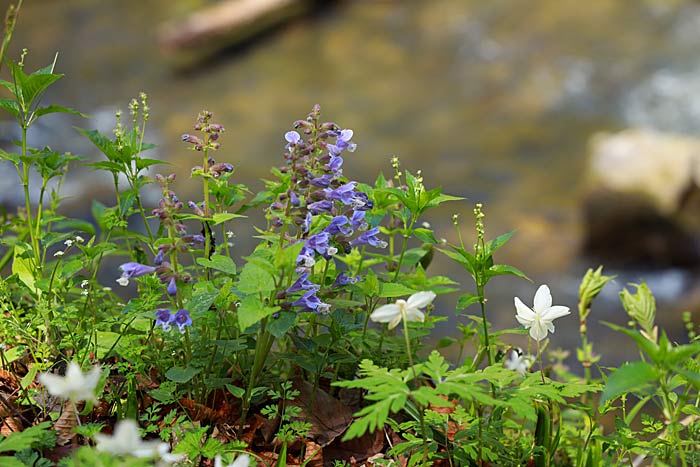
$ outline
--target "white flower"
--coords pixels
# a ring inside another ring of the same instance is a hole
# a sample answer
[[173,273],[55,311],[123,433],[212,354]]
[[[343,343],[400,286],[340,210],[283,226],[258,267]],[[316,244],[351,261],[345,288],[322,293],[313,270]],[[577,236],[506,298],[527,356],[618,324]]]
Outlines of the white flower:
[[127,277],[121,276],[115,281],[120,285],[125,287],[129,285],[129,280]]
[[75,239],[75,241],[79,243],[83,243],[85,241],[83,237],[79,236],[76,236]]
[[80,369],[80,365],[76,362],[70,362],[67,367],[65,376],[61,376],[44,372],[39,375],[39,380],[46,388],[50,394],[65,399],[69,399],[74,402],[84,400],[96,400],[94,392],[101,375],[101,367],[95,366],[90,373],[84,375]]
[[[235,461],[227,466],[225,467],[248,467],[250,463],[250,459],[248,454],[243,454],[235,459]],[[214,467],[224,467],[222,459],[220,455],[216,455],[215,460]]]
[[564,306],[552,306],[552,299],[550,291],[547,285],[541,285],[536,292],[532,309],[523,304],[521,300],[517,297],[514,298],[516,310],[516,320],[526,328],[530,330],[530,336],[537,341],[540,341],[546,337],[549,332],[554,332],[553,320],[560,317],[570,314],[569,308]]
[[69,239],[65,240],[64,244],[68,247],[72,246],[73,245],[73,241],[72,239]]
[[81,288],[85,288],[89,285],[89,281],[86,279],[81,281],[80,286]]
[[134,420],[126,419],[118,422],[114,429],[113,435],[95,434],[96,446],[96,450],[120,456],[127,455],[141,458],[144,457],[170,457],[168,444],[157,440],[153,441],[143,441],[139,432],[137,423]]
[[519,372],[522,375],[526,374],[529,369],[532,365],[534,361],[534,357],[531,355],[526,355],[516,350],[511,350],[508,357],[504,362],[505,368]]
[[425,315],[420,309],[425,307],[431,303],[437,295],[431,291],[422,291],[412,295],[406,300],[399,299],[393,304],[384,305],[374,310],[370,317],[371,320],[382,323],[388,323],[388,328],[393,329],[404,319],[407,321],[416,321],[423,322]]
[[56,251],[53,256],[55,257],[59,257],[64,255],[64,251],[58,250],[60,251]]

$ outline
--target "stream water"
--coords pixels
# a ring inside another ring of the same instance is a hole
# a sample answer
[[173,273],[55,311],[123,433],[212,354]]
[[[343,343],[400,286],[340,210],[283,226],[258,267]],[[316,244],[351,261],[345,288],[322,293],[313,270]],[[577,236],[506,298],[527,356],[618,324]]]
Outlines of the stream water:
[[[282,154],[284,132],[315,103],[321,103],[325,117],[354,130],[358,149],[346,162],[348,177],[369,182],[381,171],[390,172],[389,156],[397,155],[407,170],[422,169],[427,186],[441,185],[447,193],[468,198],[426,218],[443,238],[455,239],[450,216],[458,211],[470,239],[472,203],[484,202],[489,236],[516,229],[520,232],[497,259],[517,266],[531,276],[535,284],[513,279],[496,279],[490,302],[492,320],[500,326],[514,326],[513,293],[530,303],[538,283],[549,282],[557,303],[575,307],[578,281],[590,263],[578,254],[580,238],[579,200],[585,181],[587,142],[592,134],[637,125],[695,134],[700,126],[700,5],[690,0],[646,0],[634,1],[516,0],[340,1],[184,72],[174,70],[159,50],[156,38],[158,25],[206,3],[200,0],[26,0],[13,42],[12,57],[23,47],[29,48],[28,67],[45,66],[59,52],[57,69],[66,75],[45,99],[53,103],[70,106],[96,118],[78,123],[51,118],[31,135],[35,144],[98,157],[70,127],[74,124],[110,131],[113,113],[141,91],[148,92],[151,108],[150,139],[159,145],[156,155],[173,163],[181,178],[180,196],[197,196],[186,175],[195,161],[178,136],[189,130],[198,111],[207,107],[227,129],[218,158],[235,164],[237,179],[255,189]],[[684,271],[667,271],[646,277],[662,300],[676,300],[693,277]],[[104,196],[98,180],[89,175],[66,189],[76,200]],[[612,287],[600,301],[609,321],[626,322]],[[576,319],[560,320],[553,344],[562,344],[577,331]],[[442,260],[434,269],[467,284],[465,277]],[[10,202],[15,181],[8,177],[2,181],[3,202]],[[627,271],[616,284],[640,280],[639,271]],[[456,298],[445,298],[441,304],[450,316]],[[12,128],[2,122],[0,137],[12,138]],[[245,239],[251,233],[242,225],[237,238]]]

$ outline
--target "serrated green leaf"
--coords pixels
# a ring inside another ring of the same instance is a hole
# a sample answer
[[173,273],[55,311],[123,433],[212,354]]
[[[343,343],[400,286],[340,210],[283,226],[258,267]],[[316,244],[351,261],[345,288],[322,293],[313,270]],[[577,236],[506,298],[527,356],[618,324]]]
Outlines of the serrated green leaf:
[[212,216],[213,222],[213,224],[216,225],[223,223],[236,218],[245,218],[246,216],[234,213],[216,213]]
[[459,297],[457,302],[456,309],[459,310],[463,310],[472,305],[479,302],[479,296],[474,294],[469,293],[465,293]]
[[223,272],[227,274],[234,275],[236,274],[236,266],[233,260],[229,256],[219,255],[213,255],[210,259],[204,258],[197,258],[197,263],[203,266]]
[[249,260],[243,267],[239,276],[238,286],[238,290],[242,293],[246,295],[269,292],[275,289],[274,279],[268,271],[259,265]]
[[644,389],[657,380],[659,375],[654,367],[645,362],[639,361],[624,365],[608,376],[601,398],[600,403],[602,406],[606,401],[614,399],[623,394],[638,391]]
[[250,327],[258,323],[263,319],[279,311],[280,307],[272,307],[264,305],[257,296],[251,295],[243,298],[238,308],[237,313],[239,329],[243,332]]
[[39,108],[34,111],[34,116],[39,117],[47,114],[56,113],[65,113],[79,116],[85,118],[89,118],[88,116],[76,110],[69,108],[61,106],[55,105],[51,105]]
[[17,275],[21,282],[25,284],[32,292],[41,293],[36,287],[36,282],[34,274],[34,263],[29,254],[30,252],[30,247],[25,244],[17,243],[14,247],[12,269],[12,273]]
[[16,101],[9,99],[0,99],[0,107],[8,112],[16,118],[20,115],[20,109]]

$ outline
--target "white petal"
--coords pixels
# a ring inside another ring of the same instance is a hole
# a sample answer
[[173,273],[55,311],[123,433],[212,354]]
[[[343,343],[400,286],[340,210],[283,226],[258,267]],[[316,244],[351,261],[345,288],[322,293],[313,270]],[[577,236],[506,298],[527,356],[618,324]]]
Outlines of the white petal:
[[552,306],[547,309],[543,311],[541,315],[542,319],[550,322],[557,318],[565,316],[570,314],[569,308],[565,306]]
[[516,318],[521,325],[526,326],[531,326],[533,321],[535,318],[535,313],[528,307],[517,297],[515,297],[514,302],[516,309]]
[[530,336],[537,341],[541,341],[543,339],[547,336],[547,330],[540,321],[535,321],[530,329]]
[[533,308],[535,312],[542,312],[548,308],[552,306],[552,297],[549,289],[547,285],[541,285],[536,292],[534,299],[534,304]]
[[231,464],[227,467],[249,467],[250,461],[249,455],[248,454],[245,454],[241,455]]
[[389,330],[394,329],[401,321],[402,317],[403,316],[399,313],[391,319],[388,324],[388,328]]
[[406,321],[411,322],[417,321],[418,322],[423,322],[425,318],[425,314],[421,311],[417,309],[409,309],[406,313]]
[[41,373],[39,376],[39,380],[42,385],[46,388],[51,395],[64,398],[68,398],[70,390],[67,386],[65,378],[58,375],[53,374],[49,373]]
[[433,291],[423,291],[414,294],[409,297],[406,304],[407,308],[422,308],[428,305],[435,299],[436,295]]
[[374,310],[370,316],[370,319],[375,322],[385,323],[393,320],[397,315],[400,320],[401,314],[400,307],[395,304],[388,304],[380,307]]

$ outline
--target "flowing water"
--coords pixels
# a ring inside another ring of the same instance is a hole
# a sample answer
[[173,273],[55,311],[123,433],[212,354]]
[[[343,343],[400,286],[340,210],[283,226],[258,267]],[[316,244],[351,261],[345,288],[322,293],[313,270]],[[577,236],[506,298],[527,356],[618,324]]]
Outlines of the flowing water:
[[[66,75],[46,98],[53,103],[71,106],[96,118],[71,124],[110,130],[114,108],[122,108],[141,91],[148,92],[151,108],[150,139],[159,145],[156,155],[173,163],[173,169],[182,175],[178,193],[196,198],[195,186],[185,177],[196,158],[179,140],[202,108],[208,108],[227,129],[218,158],[235,164],[237,180],[259,189],[271,165],[279,164],[284,134],[295,119],[304,117],[314,103],[321,103],[325,117],[354,130],[358,151],[346,158],[346,176],[370,183],[379,171],[390,172],[389,156],[397,155],[407,170],[421,169],[428,186],[442,185],[446,193],[468,198],[468,203],[454,204],[427,217],[440,236],[455,240],[450,218],[453,212],[461,213],[462,227],[470,239],[472,204],[484,202],[489,236],[518,228],[519,234],[497,259],[516,265],[532,277],[535,283],[497,278],[490,303],[494,322],[514,327],[513,291],[528,303],[540,282],[549,282],[557,302],[574,308],[578,279],[590,264],[578,255],[580,236],[578,204],[585,181],[587,142],[592,133],[638,125],[694,133],[700,128],[700,5],[692,1],[654,0],[625,1],[517,0],[344,1],[331,3],[315,14],[294,21],[251,43],[208,60],[185,72],[173,70],[157,46],[157,25],[207,2],[199,0],[26,0],[13,43],[13,58],[23,46],[31,50],[27,60],[29,68],[44,66],[59,52],[57,69]],[[98,157],[64,122],[53,118],[33,133],[35,144],[51,144],[54,148]],[[652,290],[673,299],[689,276],[679,270],[652,276]],[[554,343],[577,331],[576,319],[562,320]],[[625,322],[612,290],[601,302],[617,315],[611,321]],[[435,269],[467,284],[465,277],[442,261]],[[68,188],[68,193],[83,200],[87,177]],[[88,194],[110,202],[97,185]],[[640,278],[638,272],[629,272],[617,285]],[[451,310],[456,299],[448,297],[441,306]],[[250,232],[242,225],[237,236],[244,239]],[[11,130],[2,125],[3,137],[11,138]]]

